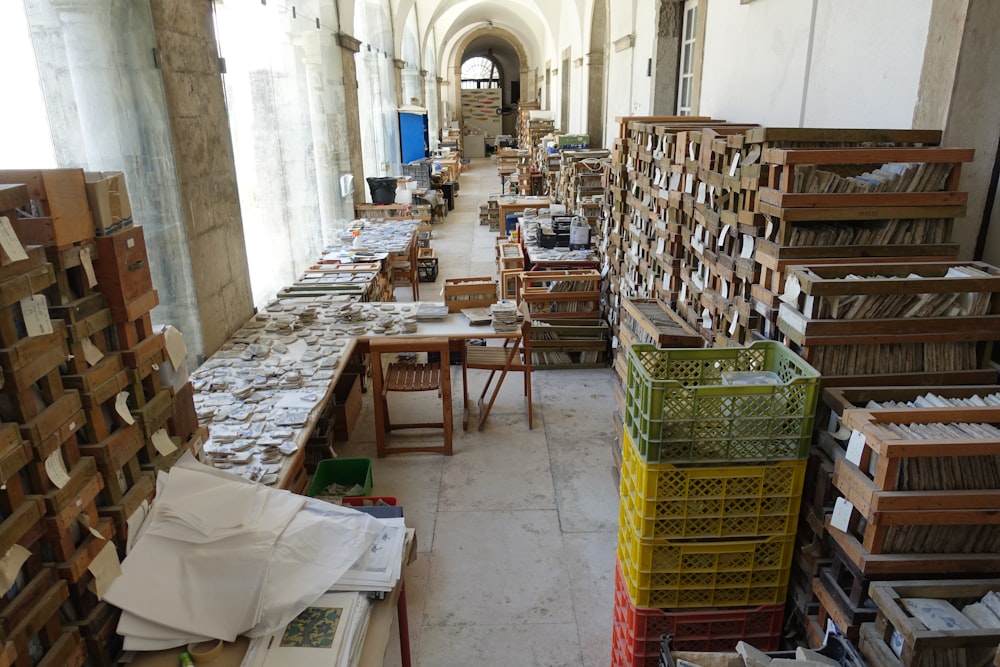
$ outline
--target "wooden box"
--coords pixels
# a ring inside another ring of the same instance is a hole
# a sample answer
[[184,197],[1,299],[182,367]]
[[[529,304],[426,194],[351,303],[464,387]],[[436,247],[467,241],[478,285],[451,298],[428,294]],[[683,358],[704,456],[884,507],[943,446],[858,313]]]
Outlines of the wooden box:
[[133,227],[109,236],[96,238],[99,256],[94,265],[98,289],[106,295],[112,308],[133,302],[154,289],[149,269],[147,250],[142,227]]
[[100,236],[107,236],[132,225],[132,213],[125,182],[125,175],[121,172],[85,172],[87,195],[93,219],[95,235]]
[[869,595],[879,608],[875,624],[863,628],[861,648],[866,657],[875,665],[901,665],[905,667],[935,667],[991,664],[1000,643],[1000,627],[982,628],[962,614],[956,614],[944,604],[942,609],[937,603],[948,603],[961,612],[965,605],[978,602],[986,593],[1000,591],[1000,579],[960,579],[937,581],[886,581],[872,582]]
[[497,301],[497,283],[492,277],[472,277],[470,278],[449,278],[444,281],[444,301],[450,313],[456,313],[465,308],[487,307]]
[[360,414],[361,406],[361,384],[359,374],[348,373],[341,376],[336,385],[332,399],[334,403],[333,410],[333,436],[335,441],[344,441],[348,440]]
[[31,202],[31,216],[22,216],[16,221],[11,220],[19,237],[24,245],[40,245],[62,247],[93,238],[94,234],[92,218],[88,203],[83,169],[49,169],[45,170],[0,170],[0,183],[26,184]]

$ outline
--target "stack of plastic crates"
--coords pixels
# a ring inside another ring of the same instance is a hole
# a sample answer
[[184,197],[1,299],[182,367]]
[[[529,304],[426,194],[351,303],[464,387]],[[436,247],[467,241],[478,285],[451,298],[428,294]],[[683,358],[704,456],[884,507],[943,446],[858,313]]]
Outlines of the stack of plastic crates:
[[781,343],[759,342],[745,348],[705,349],[660,349],[646,344],[629,347],[621,474],[619,531],[612,659],[612,666],[657,666],[660,634],[672,634],[677,650],[729,651],[742,639],[765,651],[779,648],[784,608],[819,383],[819,373]]

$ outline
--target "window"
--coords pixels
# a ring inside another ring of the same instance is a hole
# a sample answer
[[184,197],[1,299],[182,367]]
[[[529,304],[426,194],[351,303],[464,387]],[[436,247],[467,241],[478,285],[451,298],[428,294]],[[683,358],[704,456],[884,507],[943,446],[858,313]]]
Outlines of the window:
[[500,88],[500,74],[495,62],[491,59],[486,57],[474,57],[463,62],[461,72],[461,88],[466,89],[493,88]]
[[686,0],[684,7],[680,60],[678,90],[677,114],[685,116],[690,115],[692,110],[692,94],[694,75],[697,17],[697,8],[698,0]]

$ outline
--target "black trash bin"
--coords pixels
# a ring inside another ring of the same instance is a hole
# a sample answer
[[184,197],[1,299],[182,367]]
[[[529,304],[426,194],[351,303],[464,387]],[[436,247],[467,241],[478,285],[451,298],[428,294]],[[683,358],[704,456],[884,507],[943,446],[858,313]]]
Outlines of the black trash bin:
[[376,204],[391,204],[395,203],[395,199],[397,186],[397,181],[395,177],[368,177],[367,180],[372,200]]

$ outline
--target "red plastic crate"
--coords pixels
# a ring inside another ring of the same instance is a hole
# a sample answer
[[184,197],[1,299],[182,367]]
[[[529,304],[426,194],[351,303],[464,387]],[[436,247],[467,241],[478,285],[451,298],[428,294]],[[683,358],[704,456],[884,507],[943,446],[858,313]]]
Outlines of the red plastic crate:
[[779,649],[783,624],[784,604],[778,604],[749,608],[692,610],[672,612],[654,608],[637,608],[632,604],[620,565],[616,563],[615,601],[612,664],[639,667],[657,667],[660,654],[660,636],[664,634],[674,635],[674,649],[689,651],[732,651],[738,641],[744,641],[762,650],[770,651]]
[[380,501],[388,506],[398,506],[398,498],[389,496],[346,496],[341,498],[341,504],[345,506],[350,506],[354,507],[363,506],[367,503],[372,504],[376,504]]

